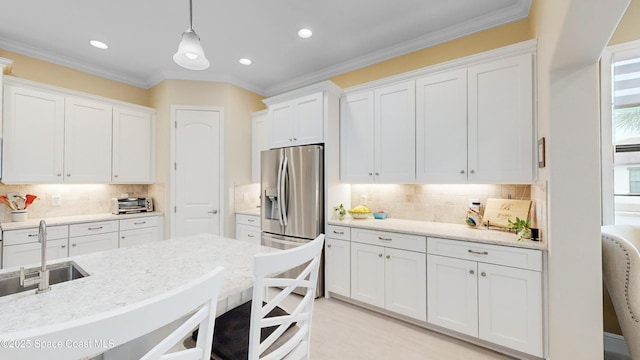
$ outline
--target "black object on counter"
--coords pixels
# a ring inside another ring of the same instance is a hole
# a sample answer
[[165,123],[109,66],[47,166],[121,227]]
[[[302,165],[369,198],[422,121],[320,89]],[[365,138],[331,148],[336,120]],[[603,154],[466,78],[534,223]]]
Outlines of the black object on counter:
[[539,229],[537,228],[530,228],[531,232],[531,240],[535,241],[539,241]]

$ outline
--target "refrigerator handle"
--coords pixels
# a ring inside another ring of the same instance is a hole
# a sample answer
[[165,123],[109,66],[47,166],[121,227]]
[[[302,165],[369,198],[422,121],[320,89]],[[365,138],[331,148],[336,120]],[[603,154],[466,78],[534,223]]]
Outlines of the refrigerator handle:
[[288,172],[288,159],[285,154],[282,169],[282,176],[280,186],[281,197],[279,197],[281,216],[281,223],[284,227],[288,225],[287,215],[286,194],[286,184]]
[[281,226],[285,226],[284,225],[282,218],[281,202],[282,194],[282,190],[280,184],[281,184],[282,172],[282,168],[284,161],[284,156],[281,156],[278,168],[277,178],[276,189],[276,196],[278,208],[278,219]]

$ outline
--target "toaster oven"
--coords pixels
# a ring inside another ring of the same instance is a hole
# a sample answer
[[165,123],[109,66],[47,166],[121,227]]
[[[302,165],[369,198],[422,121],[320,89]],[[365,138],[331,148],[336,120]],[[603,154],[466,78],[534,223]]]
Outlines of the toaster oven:
[[145,198],[140,197],[136,198],[111,198],[111,209],[113,214],[123,214],[139,212],[153,212],[153,202],[151,198]]

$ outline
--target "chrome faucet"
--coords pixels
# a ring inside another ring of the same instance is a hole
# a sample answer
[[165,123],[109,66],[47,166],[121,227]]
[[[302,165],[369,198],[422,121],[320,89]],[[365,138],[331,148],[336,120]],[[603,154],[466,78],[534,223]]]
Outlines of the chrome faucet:
[[47,268],[46,260],[47,242],[46,222],[42,219],[39,224],[38,235],[38,240],[41,244],[41,267],[39,271],[34,271],[26,274],[24,267],[20,267],[20,286],[29,286],[38,283],[38,288],[36,293],[42,293],[50,290],[49,277],[49,271]]

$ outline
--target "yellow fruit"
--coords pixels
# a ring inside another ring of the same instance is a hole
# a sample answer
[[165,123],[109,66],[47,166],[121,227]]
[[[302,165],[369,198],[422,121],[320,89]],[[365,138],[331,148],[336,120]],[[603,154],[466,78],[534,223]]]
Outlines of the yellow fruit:
[[359,205],[348,211],[351,213],[369,213],[371,212],[370,209],[365,206],[361,205]]

